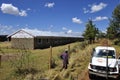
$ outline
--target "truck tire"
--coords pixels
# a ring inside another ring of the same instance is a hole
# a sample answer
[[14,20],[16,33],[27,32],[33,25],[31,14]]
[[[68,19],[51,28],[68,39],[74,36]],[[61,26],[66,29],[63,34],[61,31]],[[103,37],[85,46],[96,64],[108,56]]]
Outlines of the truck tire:
[[94,75],[90,74],[89,73],[89,78],[90,80],[94,79]]
[[120,74],[120,67],[119,69],[119,76]]

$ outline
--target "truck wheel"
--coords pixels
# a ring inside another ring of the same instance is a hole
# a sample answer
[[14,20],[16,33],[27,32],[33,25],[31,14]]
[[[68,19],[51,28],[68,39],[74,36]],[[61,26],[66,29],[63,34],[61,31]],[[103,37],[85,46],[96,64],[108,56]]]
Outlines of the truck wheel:
[[90,74],[89,73],[89,78],[90,80],[94,79],[94,75]]
[[120,80],[120,73],[119,75],[116,80]]

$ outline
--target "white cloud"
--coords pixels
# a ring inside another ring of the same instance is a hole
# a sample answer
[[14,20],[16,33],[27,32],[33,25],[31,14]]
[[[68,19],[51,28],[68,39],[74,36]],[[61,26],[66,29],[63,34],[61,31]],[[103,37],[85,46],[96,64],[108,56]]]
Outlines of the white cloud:
[[50,31],[52,30],[54,26],[52,25],[51,24],[48,28],[49,32]]
[[72,30],[65,27],[62,27],[62,30],[66,31],[64,32],[68,34],[72,33]]
[[11,26],[4,25],[0,24],[0,35],[6,35],[12,32],[13,31],[13,27]]
[[88,8],[83,8],[84,13],[94,13],[100,11],[106,7],[108,5],[102,2],[97,5],[95,4],[90,5],[89,3],[88,7],[90,7],[90,10],[86,9]]
[[18,8],[13,6],[12,4],[8,4],[2,3],[1,8],[2,12],[5,13],[16,15],[20,14],[19,13],[19,12]]
[[76,17],[74,17],[73,19],[72,17],[72,22],[79,24],[83,23],[82,22],[81,20]]
[[0,7],[2,12],[7,14],[16,15],[23,16],[27,16],[27,14],[25,10],[21,10],[21,11],[16,7],[11,4],[2,3],[1,7]]
[[27,14],[25,10],[21,10],[21,12],[19,12],[19,15],[22,16],[27,16]]
[[67,28],[65,27],[63,27],[62,30],[67,30]]
[[84,13],[88,13],[90,11],[85,8],[83,8]]
[[104,17],[99,16],[97,17],[92,21],[99,21],[104,20],[108,20],[108,17],[104,16]]
[[54,7],[55,3],[53,2],[51,3],[47,3],[43,6],[50,8]]
[[107,4],[101,2],[101,3],[97,5],[93,4],[91,7],[91,13],[97,12],[101,10],[107,6]]
[[28,8],[27,8],[28,11],[32,9]]
[[72,33],[72,30],[68,30],[67,32],[68,34]]

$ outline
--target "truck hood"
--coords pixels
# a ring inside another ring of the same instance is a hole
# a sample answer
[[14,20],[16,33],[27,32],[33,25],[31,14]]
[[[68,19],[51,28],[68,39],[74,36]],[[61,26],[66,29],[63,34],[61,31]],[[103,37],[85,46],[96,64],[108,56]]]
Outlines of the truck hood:
[[[98,66],[104,66],[105,68],[106,64],[106,58],[102,58],[94,57],[92,59],[92,64]],[[115,67],[117,63],[117,60],[112,58],[108,58],[108,66],[111,67]]]

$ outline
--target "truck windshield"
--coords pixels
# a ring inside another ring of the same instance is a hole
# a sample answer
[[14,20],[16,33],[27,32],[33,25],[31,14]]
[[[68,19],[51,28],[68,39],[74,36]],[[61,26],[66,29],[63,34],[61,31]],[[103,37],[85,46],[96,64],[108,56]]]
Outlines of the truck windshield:
[[106,57],[108,53],[108,58],[115,58],[115,52],[112,50],[102,50],[96,51],[96,49],[93,53],[93,56],[96,57]]

